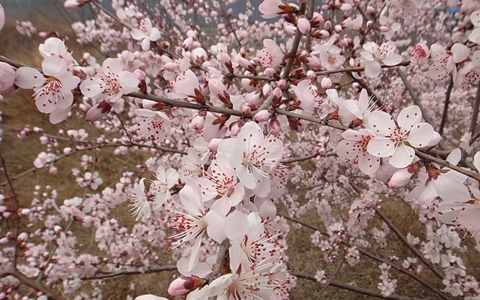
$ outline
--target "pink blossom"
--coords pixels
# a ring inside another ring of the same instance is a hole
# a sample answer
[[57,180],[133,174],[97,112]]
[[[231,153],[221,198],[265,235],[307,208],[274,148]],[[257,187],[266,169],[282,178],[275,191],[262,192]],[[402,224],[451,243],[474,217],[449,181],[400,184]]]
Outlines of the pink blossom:
[[284,56],[284,54],[280,47],[273,40],[269,39],[265,39],[263,42],[264,48],[257,53],[257,56],[260,61],[261,65],[267,68],[274,68],[278,66],[282,63]]
[[402,58],[399,54],[393,53],[396,49],[396,45],[394,41],[389,41],[384,43],[380,46],[373,42],[366,42],[363,46],[364,51],[361,52],[362,59],[362,63],[365,67],[365,74],[369,77],[373,78],[378,76],[381,71],[381,67],[380,63],[384,63],[385,65],[392,66],[399,64],[402,60]]
[[159,111],[154,111],[147,109],[137,109],[133,112],[142,119],[137,123],[138,125],[137,131],[140,135],[145,137],[150,140],[157,142],[163,142],[170,133],[171,127],[171,121],[169,117],[163,113]]
[[224,153],[228,158],[232,167],[234,167],[241,182],[245,187],[259,191],[266,192],[265,195],[270,191],[270,180],[272,177],[270,173],[272,169],[279,161],[283,154],[283,143],[278,139],[271,137],[265,137],[261,129],[257,123],[253,122],[249,122],[242,127],[240,132],[236,138],[225,139],[218,145],[218,153]]
[[142,295],[135,298],[134,300],[169,300],[166,298],[157,296],[150,294],[145,294],[147,295]]
[[136,216],[136,221],[140,220],[142,217],[149,218],[151,214],[151,208],[149,200],[145,192],[145,186],[144,184],[145,178],[142,178],[139,182],[134,184],[133,188],[129,192],[130,196],[133,202],[131,210],[133,211],[133,215]]
[[80,78],[72,75],[67,69],[67,62],[59,56],[48,56],[42,62],[43,75],[36,69],[25,67],[17,68],[16,77],[16,85],[22,88],[28,89],[32,88],[35,92],[33,96],[37,107],[42,113],[51,113],[58,109],[68,109],[73,103],[73,95],[71,91],[79,84]]
[[418,106],[412,106],[402,110],[397,118],[398,127],[390,115],[382,111],[375,111],[369,115],[368,124],[369,129],[373,131],[377,135],[370,140],[367,147],[367,151],[372,155],[379,157],[389,157],[389,163],[393,166],[399,168],[403,168],[409,165],[413,160],[415,156],[415,152],[414,148],[419,148],[424,147],[432,140],[434,130],[430,124],[421,122],[422,114]]
[[158,29],[152,27],[151,19],[147,18],[141,18],[136,27],[131,30],[131,36],[136,40],[141,40],[141,46],[144,51],[149,50],[151,42],[155,42],[159,39],[161,35]]
[[111,58],[108,58],[103,62],[101,70],[93,77],[87,79],[81,83],[80,88],[84,95],[91,98],[98,98],[114,102],[118,101],[124,94],[127,94],[135,91],[139,83],[139,82],[135,74],[127,71],[123,71],[119,60]]
[[464,61],[469,55],[470,51],[468,47],[464,45],[459,43],[455,43],[451,49],[451,53],[447,53],[447,52],[443,46],[436,44],[432,44],[430,54],[433,62],[429,68],[427,74],[430,78],[438,80],[444,80],[453,70],[455,76],[456,69],[455,64]]
[[428,48],[425,44],[416,44],[412,49],[411,51],[410,60],[412,63],[421,64],[425,63],[427,60],[430,54],[430,50]]
[[358,165],[361,171],[367,175],[371,175],[376,172],[380,165],[380,158],[374,156],[367,152],[367,146],[369,142],[375,135],[372,130],[364,129],[360,129],[358,132],[350,129],[342,133],[342,137],[345,138],[337,144],[336,149],[337,155],[343,158],[349,159],[354,162],[358,162]]

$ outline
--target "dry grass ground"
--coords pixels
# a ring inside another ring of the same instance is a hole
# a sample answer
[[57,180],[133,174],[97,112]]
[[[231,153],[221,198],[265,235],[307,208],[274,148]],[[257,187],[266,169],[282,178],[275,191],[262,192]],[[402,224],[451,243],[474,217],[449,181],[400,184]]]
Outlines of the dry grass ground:
[[[29,91],[18,93],[15,97],[6,99],[0,102],[0,109],[4,116],[1,124],[3,131],[3,141],[0,145],[0,151],[6,162],[9,175],[20,174],[32,168],[32,162],[39,151],[38,134],[20,140],[15,136],[25,123],[33,127],[40,127],[47,133],[56,134],[59,129],[71,129],[86,128],[93,137],[96,133],[95,129],[80,118],[73,118],[59,125],[52,125],[43,114],[39,113],[30,99]],[[323,268],[330,274],[336,273],[334,280],[347,283],[354,282],[360,286],[377,291],[378,278],[380,274],[377,262],[370,259],[363,259],[361,263],[354,267],[343,266],[339,268],[340,260],[333,264],[325,264],[322,258],[324,254],[310,243],[311,228],[292,229],[288,237],[290,262],[293,269],[314,274],[317,269]],[[58,163],[60,176],[48,176],[46,168],[14,181],[15,190],[22,205],[28,207],[33,197],[32,192],[35,185],[45,186],[50,184],[56,188],[59,194],[58,201],[83,194],[84,190],[74,184],[71,169],[78,166],[78,156]],[[149,293],[156,294],[165,294],[166,288],[174,273],[137,275],[106,280],[104,287],[104,299],[124,299],[126,294],[131,294],[130,284],[135,282],[137,294]],[[30,65],[39,66],[41,61],[37,46],[41,39],[37,37],[32,39],[15,34],[14,25],[9,21],[0,35],[1,54],[10,58]],[[371,297],[332,287],[326,288],[312,281],[298,280],[297,286],[292,292],[291,299],[367,299]],[[411,232],[418,236],[425,235],[417,217],[406,204],[397,199],[390,199],[382,206],[382,210],[398,227],[403,234]],[[97,157],[102,161],[100,170],[105,186],[114,184],[123,170],[134,169],[135,165],[143,162],[145,156],[118,157],[108,152],[100,152]],[[408,295],[421,299],[437,299],[437,296],[405,275],[392,271],[393,278],[398,279],[397,294]],[[392,232],[386,249],[374,246],[367,250],[371,253],[388,260],[389,256],[396,255],[405,258],[413,255]],[[94,231],[75,225],[72,229],[78,232],[85,252],[89,251],[95,254],[96,248],[93,243]],[[134,220],[126,209],[119,209],[116,213],[126,227],[133,224]],[[469,267],[479,265],[479,252],[467,252],[464,261]],[[301,220],[322,229],[318,217],[312,212],[305,215]],[[442,288],[441,282],[433,277],[429,270],[418,276],[430,282],[438,289]],[[11,230],[9,222],[1,221],[2,229]],[[37,24],[39,30],[47,30],[50,24]],[[380,228],[382,222],[376,217],[373,224]],[[72,295],[65,295],[66,299],[71,299]],[[469,268],[477,273],[479,269]],[[1,182],[5,181],[5,177],[0,177]]]

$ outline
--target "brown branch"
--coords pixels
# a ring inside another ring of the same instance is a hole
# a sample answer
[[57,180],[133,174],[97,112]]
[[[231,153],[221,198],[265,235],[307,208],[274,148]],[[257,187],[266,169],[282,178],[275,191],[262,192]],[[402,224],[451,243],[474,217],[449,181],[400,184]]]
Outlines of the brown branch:
[[101,280],[120,276],[139,275],[143,274],[147,274],[158,273],[168,271],[173,271],[177,270],[177,269],[176,265],[168,265],[166,266],[160,267],[158,268],[140,271],[129,271],[107,272],[100,272],[100,275],[95,276],[91,277],[83,277],[79,279],[86,280]]
[[[387,297],[385,297],[381,294],[373,290],[365,288],[350,285],[340,282],[332,280],[330,283],[330,285],[338,288],[348,290],[357,293],[377,298],[384,298],[402,300],[411,300],[415,298],[393,294]],[[297,277],[317,282],[314,275],[305,272],[297,271],[293,271],[292,274]]]
[[472,137],[476,134],[475,133],[477,126],[478,117],[480,106],[480,81],[477,86],[477,91],[474,104],[473,107],[472,118],[470,123],[469,132],[470,132]]
[[446,123],[448,112],[449,105],[451,96],[451,92],[453,88],[454,83],[453,82],[453,76],[450,76],[450,79],[448,87],[446,93],[446,97],[444,105],[444,107],[442,115],[441,124],[440,122],[438,133],[441,135],[443,135],[443,131]]
[[[222,275],[222,271],[227,267],[229,267],[228,263],[228,259],[230,243],[229,239],[225,239],[220,245],[218,252],[211,279],[214,279]],[[208,300],[216,300],[218,296],[213,296],[208,298]]]
[[[362,254],[369,257],[374,260],[389,265],[394,269],[408,276],[419,283],[423,285],[439,296],[441,298],[446,300],[451,299],[427,282],[421,278],[410,272],[406,270],[402,267],[394,264],[392,262],[377,256],[366,251],[358,247],[357,246],[357,250]],[[297,219],[278,213],[276,214],[286,219],[299,224],[312,230],[320,232],[323,235],[330,237],[328,233],[321,230],[309,224]],[[350,247],[353,246],[345,242],[341,243]]]
[[41,292],[45,295],[50,299],[55,300],[64,300],[66,299],[56,294],[52,291],[46,287],[40,284],[36,281],[24,275],[24,274],[17,270],[7,270],[5,271],[0,272],[0,278],[2,278],[6,276],[12,276],[16,278],[22,283],[37,291]]
[[[77,149],[70,153],[59,156],[53,160],[49,161],[39,168],[35,167],[14,176],[10,178],[12,182],[13,181],[18,179],[24,176],[44,168],[48,166],[52,163],[54,163],[65,158],[83,151],[87,151],[94,150],[100,148],[121,147],[119,146],[132,147],[138,147],[149,148],[167,152],[178,153],[176,154],[186,155],[187,153],[182,151],[163,147],[145,145],[137,143],[126,144],[124,143],[119,144],[115,143],[110,143],[112,144],[96,145],[79,149]],[[0,184],[0,187],[8,185],[8,181],[7,181]]]
[[392,230],[402,242],[407,247],[425,264],[436,276],[442,280],[445,278],[443,274],[439,271],[424,257],[422,253],[408,242],[407,239],[393,223],[378,209],[375,208],[375,211],[379,216]]
[[14,219],[14,237],[15,242],[13,262],[12,261],[13,269],[16,270],[17,268],[17,263],[19,247],[18,239],[19,229],[19,222],[20,217],[18,213],[19,205],[19,203],[18,198],[13,185],[11,177],[9,175],[6,164],[5,160],[0,150],[0,159],[3,171],[12,194],[12,198],[14,201],[14,205],[12,213],[13,213]]
[[402,80],[414,103],[416,105],[420,108],[423,117],[427,123],[433,124],[432,120],[431,120],[422,104],[416,92],[413,87],[408,80],[405,74],[400,68],[396,69],[396,70],[398,74]]

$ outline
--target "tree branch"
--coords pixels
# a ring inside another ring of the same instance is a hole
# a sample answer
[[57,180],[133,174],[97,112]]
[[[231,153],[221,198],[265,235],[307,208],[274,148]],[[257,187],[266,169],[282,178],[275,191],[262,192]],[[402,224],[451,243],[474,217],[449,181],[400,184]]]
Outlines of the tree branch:
[[448,87],[446,93],[446,97],[444,105],[444,107],[442,115],[441,124],[440,122],[438,133],[441,135],[443,135],[443,131],[446,123],[448,112],[449,105],[451,96],[451,92],[453,88],[453,78],[451,75]]

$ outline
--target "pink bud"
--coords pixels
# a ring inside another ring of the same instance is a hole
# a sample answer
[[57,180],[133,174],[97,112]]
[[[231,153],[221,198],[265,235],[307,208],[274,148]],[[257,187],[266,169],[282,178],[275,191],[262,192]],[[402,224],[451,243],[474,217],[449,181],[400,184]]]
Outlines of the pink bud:
[[250,114],[252,109],[251,108],[250,106],[246,105],[242,107],[241,110],[242,110],[242,114],[246,115]]
[[325,31],[326,30],[330,30],[332,28],[332,24],[330,20],[327,20],[324,24]]
[[214,138],[209,142],[208,147],[212,152],[217,152],[218,146],[222,140],[223,139]]
[[170,285],[168,289],[168,293],[173,296],[184,296],[199,287],[203,284],[204,280],[198,277],[194,276],[195,277],[183,277],[175,279]]
[[279,135],[281,130],[280,124],[278,120],[276,118],[271,120],[269,126],[270,124],[270,129],[273,135]]
[[72,149],[73,148],[67,147],[63,149],[63,153],[66,155],[73,153],[75,151]]
[[43,145],[47,144],[49,140],[48,137],[45,136],[41,136],[39,139],[42,145],[43,143]]
[[404,187],[408,184],[411,178],[414,174],[410,172],[408,167],[399,170],[394,173],[388,182],[388,186],[393,189],[396,189]]
[[367,13],[372,14],[375,12],[375,8],[371,6],[367,6]]
[[326,39],[330,37],[330,33],[326,30],[322,30],[320,31],[321,37],[322,39]]
[[24,232],[23,232],[19,234],[17,238],[18,241],[23,242],[21,241],[26,241],[28,238],[28,234]]
[[340,6],[340,10],[345,11],[350,11],[352,10],[352,6],[349,4],[345,3]]
[[55,165],[51,165],[49,168],[49,174],[54,175],[58,174],[58,170],[56,166]]
[[278,88],[281,89],[285,89],[287,85],[286,80],[284,79],[282,79],[278,81]]
[[263,95],[268,97],[269,96],[271,95],[272,91],[272,89],[270,85],[269,84],[265,84],[262,89],[262,91]]
[[89,0],[66,0],[64,4],[64,7],[68,9],[75,9],[79,8],[83,6],[89,2],[91,1]]
[[206,117],[199,115],[201,114],[197,114],[192,120],[190,124],[190,128],[191,128],[198,131],[202,130],[204,128],[205,118]]
[[343,29],[341,25],[337,24],[334,28],[335,32],[340,33],[344,30]]
[[314,81],[316,79],[316,75],[314,71],[312,70],[308,70],[306,74],[308,79],[312,81]]
[[370,20],[366,22],[366,26],[367,28],[371,28],[373,26],[374,22]]
[[302,34],[305,34],[310,31],[311,28],[310,23],[307,18],[302,17],[297,20],[297,26],[299,30]]
[[321,85],[323,89],[328,89],[332,86],[332,82],[330,78],[326,76],[322,78]]
[[270,117],[271,115],[271,111],[267,110],[261,110],[254,116],[254,120],[258,122],[263,122],[267,121]]
[[274,89],[273,94],[275,98],[280,99],[281,99],[283,95],[282,90],[278,87]]
[[91,122],[99,120],[105,116],[109,113],[112,107],[109,103],[104,100],[103,101],[91,107],[88,111],[86,115],[86,121]]

